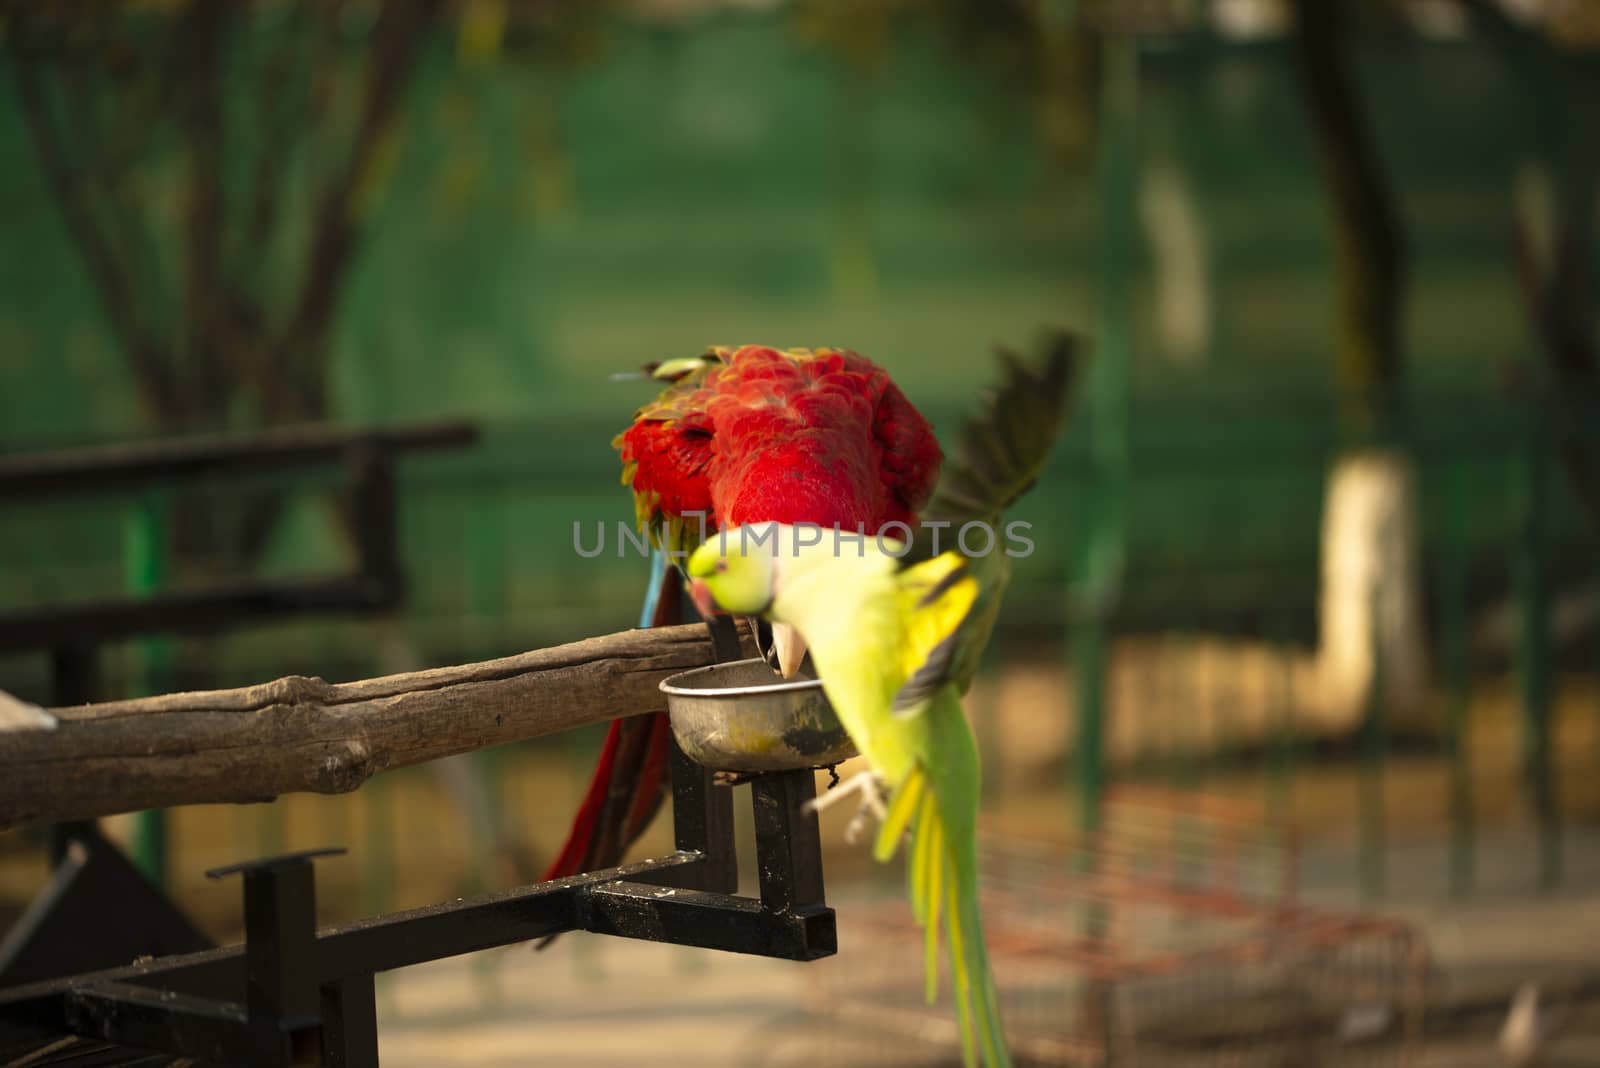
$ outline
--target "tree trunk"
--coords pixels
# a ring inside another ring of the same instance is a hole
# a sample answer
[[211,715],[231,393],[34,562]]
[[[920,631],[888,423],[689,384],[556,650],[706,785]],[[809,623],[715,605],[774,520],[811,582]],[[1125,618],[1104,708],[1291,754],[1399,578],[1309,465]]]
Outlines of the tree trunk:
[[1342,428],[1351,448],[1334,462],[1327,481],[1323,530],[1318,673],[1322,715],[1352,727],[1366,708],[1381,667],[1387,704],[1401,712],[1418,707],[1426,681],[1424,624],[1418,566],[1415,469],[1402,447],[1404,368],[1401,334],[1405,275],[1403,242],[1391,193],[1385,183],[1370,130],[1365,125],[1351,67],[1345,5],[1327,0],[1295,0],[1297,65],[1326,182],[1335,257],[1338,308],[1336,362]]
[[1319,644],[1315,669],[1316,687],[1308,710],[1331,728],[1354,727],[1380,675],[1386,706],[1402,712],[1418,707],[1427,679],[1420,573],[1416,478],[1413,462],[1403,450],[1374,448],[1341,455],[1329,473],[1323,517]]

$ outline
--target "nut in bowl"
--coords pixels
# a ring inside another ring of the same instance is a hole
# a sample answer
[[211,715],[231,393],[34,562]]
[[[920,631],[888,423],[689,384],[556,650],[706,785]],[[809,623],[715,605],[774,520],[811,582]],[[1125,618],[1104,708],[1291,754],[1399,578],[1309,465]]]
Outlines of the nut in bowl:
[[855,756],[857,752],[836,717],[818,679],[810,678],[781,679],[760,657],[694,669],[671,676],[659,685],[667,697],[671,726],[680,747],[696,762],[719,771],[763,772],[812,768],[837,763]]

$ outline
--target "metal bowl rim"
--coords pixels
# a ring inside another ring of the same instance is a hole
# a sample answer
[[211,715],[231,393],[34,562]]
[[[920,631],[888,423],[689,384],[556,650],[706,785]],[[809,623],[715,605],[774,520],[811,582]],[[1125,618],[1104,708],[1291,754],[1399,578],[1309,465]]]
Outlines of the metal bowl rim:
[[799,691],[821,688],[823,684],[821,679],[804,679],[780,680],[771,684],[720,688],[700,687],[685,687],[672,684],[676,681],[700,674],[708,674],[716,670],[756,663],[766,663],[762,657],[751,657],[743,660],[719,663],[691,669],[672,675],[657,684],[660,691],[672,696],[699,697],[749,696]]

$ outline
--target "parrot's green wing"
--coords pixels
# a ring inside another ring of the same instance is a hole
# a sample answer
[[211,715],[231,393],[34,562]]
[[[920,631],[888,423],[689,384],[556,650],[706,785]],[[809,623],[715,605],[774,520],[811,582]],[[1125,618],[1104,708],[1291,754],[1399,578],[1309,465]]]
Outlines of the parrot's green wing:
[[936,549],[958,541],[962,525],[974,522],[988,524],[990,536],[977,542],[989,544],[990,551],[968,561],[977,591],[962,623],[936,657],[912,669],[917,684],[896,707],[901,714],[910,714],[917,700],[924,699],[936,679],[950,680],[964,693],[975,676],[1010,575],[1010,559],[998,528],[1004,511],[1033,485],[1061,434],[1078,360],[1076,335],[1058,331],[1047,338],[1042,356],[1031,364],[1004,350],[999,353],[1003,379],[965,426],[958,451],[945,462],[939,486],[903,558],[908,573],[937,559]]
[[935,496],[923,513],[923,521],[947,522],[956,528],[971,520],[996,524],[1005,510],[1032,486],[1058,439],[1067,414],[1069,392],[1079,360],[1077,335],[1062,331],[1051,334],[1043,345],[1043,356],[1031,364],[1006,349],[997,354],[1003,372],[1000,386],[988,394],[978,413],[965,424],[957,451],[945,461]]
[[957,654],[971,638],[974,610],[985,593],[971,563],[957,552],[947,552],[901,571],[897,578],[904,635],[899,651],[905,680],[894,698],[893,709],[897,716],[910,717],[920,713],[935,693],[950,682]]

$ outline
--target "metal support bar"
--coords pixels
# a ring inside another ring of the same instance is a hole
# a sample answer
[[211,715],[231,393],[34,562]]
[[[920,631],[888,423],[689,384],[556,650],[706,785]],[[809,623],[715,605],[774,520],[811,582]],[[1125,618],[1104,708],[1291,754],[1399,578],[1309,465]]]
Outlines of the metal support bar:
[[475,444],[480,436],[476,426],[468,422],[450,421],[387,429],[353,431],[332,426],[293,427],[263,430],[246,435],[204,436],[0,456],[0,497],[33,497],[136,488],[219,475],[233,477],[247,471],[319,466],[334,463],[357,447],[368,445],[401,452],[456,448]]
[[1518,505],[1518,536],[1515,544],[1514,579],[1519,611],[1517,665],[1523,715],[1522,746],[1523,785],[1539,830],[1538,887],[1548,890],[1559,883],[1563,867],[1562,840],[1553,748],[1552,642],[1550,628],[1550,587],[1546,558],[1549,522],[1549,443],[1539,427],[1532,426],[1523,461],[1516,467],[1516,489]]
[[673,808],[676,847],[681,851],[699,853],[704,860],[694,873],[696,889],[731,894],[738,890],[738,870],[732,802],[732,787],[715,784],[711,771],[693,762],[678,746],[674,738],[672,760]]
[[374,981],[371,975],[349,977],[325,984],[321,990],[322,1049],[323,1063],[327,1068],[378,1068],[378,1052]]
[[817,814],[804,806],[815,799],[814,772],[808,769],[760,776],[751,782],[755,824],[760,901],[767,910],[780,913],[824,904],[820,835]]
[[316,970],[315,898],[312,857],[340,853],[344,850],[322,850],[284,856],[208,872],[210,879],[241,872],[244,883],[246,993],[245,1002],[252,1049],[250,1064],[265,1067],[302,1062],[311,1048],[320,1026],[320,985]]
[[756,777],[752,784],[762,874],[760,899],[699,887],[736,885],[730,788],[710,785],[710,774],[677,754],[673,765],[679,842],[702,845],[657,860],[364,920],[319,932],[313,931],[314,889],[310,852],[213,871],[214,878],[238,871],[245,881],[247,943],[0,990],[0,1062],[69,1034],[180,1056],[253,1065],[316,1063],[344,1068],[372,1068],[377,1062],[372,976],[377,972],[576,930],[806,962],[836,953],[835,914],[824,904],[816,817],[802,808],[813,795],[812,774],[804,771]]
[[833,910],[819,905],[775,914],[757,900],[707,892],[618,882],[592,889],[582,910],[582,929],[590,932],[805,962],[833,955],[838,947]]
[[[100,662],[97,645],[75,633],[62,635],[61,640],[51,648],[52,703],[59,707],[90,703],[100,698]],[[0,638],[0,648],[8,647]]]
[[248,1059],[254,1046],[243,1005],[122,982],[106,981],[68,992],[66,999],[66,1018],[74,1033],[124,1045],[225,1064],[241,1064]]
[[380,445],[372,444],[354,448],[346,461],[352,482],[351,498],[358,547],[360,572],[369,584],[374,597],[398,604],[403,596],[404,580],[398,545],[398,500],[393,455]]
[[143,1050],[262,1068],[317,1063],[334,1068],[377,1068],[373,975],[377,972],[575,930],[802,961],[833,955],[837,945],[834,913],[825,904],[818,819],[805,805],[815,797],[814,771],[802,770],[754,776],[751,781],[760,887],[759,898],[739,897],[731,787],[714,783],[711,771],[693,763],[674,745],[671,767],[677,852],[665,858],[365,920],[317,933],[312,858],[343,850],[298,853],[209,871],[210,878],[243,874],[246,942],[237,946],[0,990],[0,1062],[72,1035]]
[[116,966],[141,956],[191,952],[208,947],[211,942],[99,832],[91,821],[53,826],[50,882],[0,940],[0,986],[36,982]]

